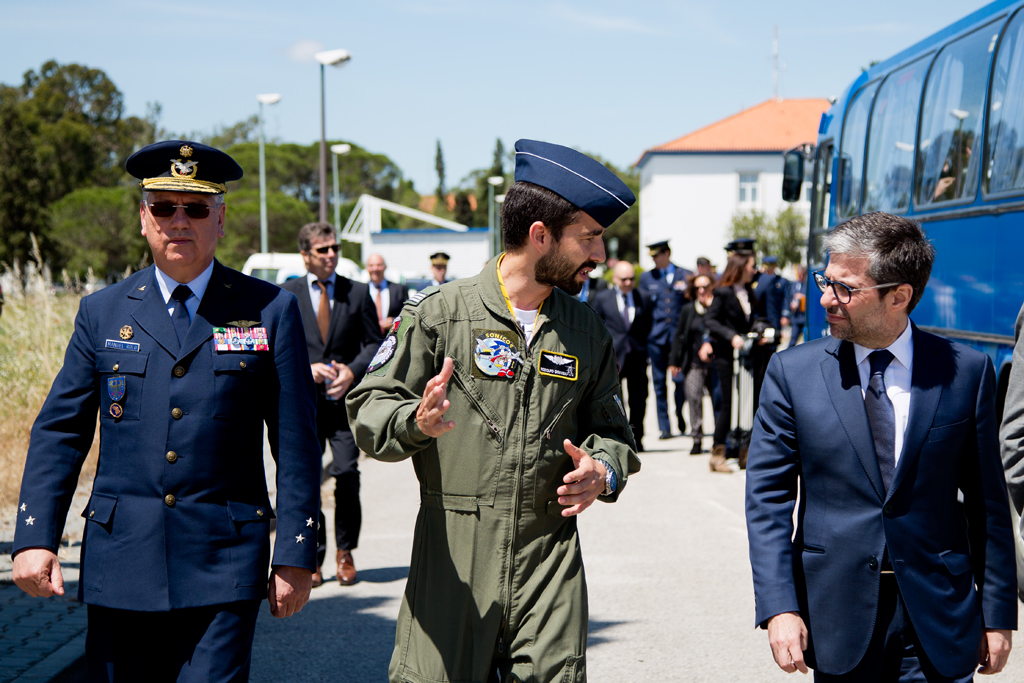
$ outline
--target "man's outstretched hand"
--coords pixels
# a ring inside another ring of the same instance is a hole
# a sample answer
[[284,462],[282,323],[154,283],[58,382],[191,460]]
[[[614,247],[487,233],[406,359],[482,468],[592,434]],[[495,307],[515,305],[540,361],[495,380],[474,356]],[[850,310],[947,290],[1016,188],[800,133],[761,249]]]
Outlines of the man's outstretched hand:
[[450,403],[447,399],[447,384],[453,373],[453,362],[451,358],[445,358],[441,372],[427,382],[421,401],[416,413],[417,425],[424,435],[435,438],[453,429],[455,425],[454,421],[444,421],[444,412],[450,407]]
[[578,515],[592,504],[605,489],[606,468],[603,464],[595,460],[585,451],[574,445],[569,439],[565,439],[563,443],[566,452],[572,459],[576,469],[565,475],[563,479],[564,485],[557,488],[558,500],[559,504],[572,506],[561,511],[563,517]]

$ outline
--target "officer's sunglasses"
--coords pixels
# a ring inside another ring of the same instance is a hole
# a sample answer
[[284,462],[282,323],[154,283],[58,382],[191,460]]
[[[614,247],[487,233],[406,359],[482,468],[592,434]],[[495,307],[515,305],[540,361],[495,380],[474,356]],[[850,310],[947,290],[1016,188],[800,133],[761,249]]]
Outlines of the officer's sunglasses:
[[830,280],[824,276],[822,272],[814,272],[813,277],[816,285],[823,294],[826,290],[826,287],[831,287],[835,298],[842,304],[846,304],[850,303],[853,293],[858,292],[897,286],[902,283],[891,283],[881,284],[869,287],[857,288],[852,288],[847,285],[840,282]]
[[314,248],[310,250],[320,255],[327,255],[329,251],[333,251],[336,254],[340,252],[340,245],[336,243],[337,244],[323,246]]
[[169,202],[156,202],[147,204],[150,208],[152,215],[162,218],[167,218],[173,216],[178,208],[184,209],[187,217],[194,219],[204,219],[208,217],[212,207],[208,205],[200,203],[193,203],[180,205]]

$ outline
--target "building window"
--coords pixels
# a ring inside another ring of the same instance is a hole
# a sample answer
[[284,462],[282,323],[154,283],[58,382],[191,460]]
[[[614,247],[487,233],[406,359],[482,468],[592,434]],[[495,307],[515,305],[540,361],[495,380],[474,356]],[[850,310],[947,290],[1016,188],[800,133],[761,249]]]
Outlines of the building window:
[[758,182],[759,178],[758,174],[740,174],[739,179],[739,203],[744,204],[755,204],[758,200]]

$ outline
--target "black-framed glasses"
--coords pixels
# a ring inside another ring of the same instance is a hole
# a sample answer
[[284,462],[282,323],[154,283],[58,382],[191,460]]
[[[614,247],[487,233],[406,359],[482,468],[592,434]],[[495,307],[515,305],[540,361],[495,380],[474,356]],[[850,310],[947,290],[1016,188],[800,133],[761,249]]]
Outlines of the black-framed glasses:
[[850,303],[853,293],[896,286],[903,283],[889,283],[881,284],[869,287],[857,288],[852,288],[845,284],[837,281],[833,281],[825,277],[822,272],[813,272],[814,282],[822,293],[826,292],[826,287],[831,287],[834,295],[841,304],[846,304]]
[[336,244],[322,246],[310,249],[320,255],[327,255],[329,251],[333,251],[335,254],[340,253],[340,244],[334,243]]
[[187,217],[194,219],[204,219],[208,217],[213,207],[200,203],[193,203],[180,205],[169,202],[157,202],[153,203],[147,203],[153,216],[163,218],[167,218],[173,216],[178,208],[184,209]]

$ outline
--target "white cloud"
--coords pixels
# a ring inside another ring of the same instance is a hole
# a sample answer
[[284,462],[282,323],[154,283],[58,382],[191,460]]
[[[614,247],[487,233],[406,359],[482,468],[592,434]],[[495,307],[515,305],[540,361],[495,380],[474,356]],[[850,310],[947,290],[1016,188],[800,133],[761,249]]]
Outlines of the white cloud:
[[559,3],[550,8],[550,14],[555,17],[578,25],[585,28],[606,31],[655,35],[664,35],[663,31],[646,25],[633,19],[624,17],[618,17],[583,11]]
[[300,39],[292,44],[286,49],[286,53],[289,59],[296,62],[303,63],[310,63],[315,62],[314,55],[318,52],[323,51],[324,45],[318,41],[307,39]]

